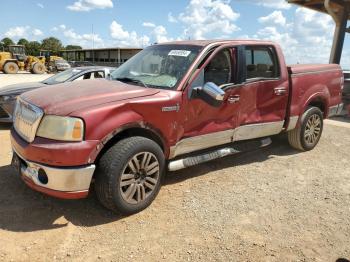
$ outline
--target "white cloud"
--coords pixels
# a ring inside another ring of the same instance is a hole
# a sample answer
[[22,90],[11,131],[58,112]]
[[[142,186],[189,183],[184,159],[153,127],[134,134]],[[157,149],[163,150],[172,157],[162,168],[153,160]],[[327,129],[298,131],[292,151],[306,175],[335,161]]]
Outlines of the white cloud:
[[[329,56],[332,43],[332,38],[334,30],[334,24],[330,16],[304,8],[297,8],[295,11],[294,16],[292,21],[285,21],[285,26],[276,28],[276,24],[282,24],[280,23],[275,23],[275,25],[268,25],[264,28],[260,29],[253,37],[254,38],[270,40],[274,41],[280,44],[284,52],[287,63],[328,63]],[[268,18],[261,22],[271,22]]]
[[74,31],[74,29],[68,29],[63,32],[63,34],[67,39],[69,44],[78,45],[82,46],[83,47],[91,48],[93,43],[94,43],[94,47],[103,47],[104,45],[102,38],[97,34],[90,34],[92,33],[86,34],[79,34]]
[[168,14],[168,22],[173,23],[177,23],[178,22],[176,18],[173,16],[171,12],[169,13]]
[[154,23],[150,22],[143,22],[142,26],[143,25],[145,27],[149,27],[153,28],[156,27]]
[[68,9],[72,11],[89,11],[95,9],[100,9],[113,8],[113,4],[112,0],[79,0],[70,5],[68,5],[67,8]]
[[304,8],[297,8],[295,12],[294,30],[296,37],[300,38],[304,38],[306,42],[316,44],[320,42],[319,38],[326,39],[332,37],[334,29],[334,23],[331,16],[323,14]]
[[[287,0],[250,0],[249,2],[255,3],[255,4],[266,7],[270,8],[279,9],[289,9],[291,6],[292,5],[288,3]],[[243,0],[239,0],[242,2],[247,2],[249,1]]]
[[119,46],[123,46],[140,47],[146,46],[150,44],[150,38],[147,36],[138,36],[136,32],[134,31],[130,32],[126,30],[123,29],[123,26],[115,21],[113,21],[110,26],[110,33],[111,37],[115,40],[115,44]]
[[37,3],[36,5],[40,8],[43,9],[44,7],[45,6],[41,3]]
[[50,31],[54,31],[55,33],[55,31],[64,30],[66,29],[66,25],[62,24],[58,26],[56,26],[50,29]]
[[157,25],[152,32],[153,36],[155,37],[155,41],[158,43],[166,42],[171,41],[174,39],[168,38],[167,33],[167,31],[165,27],[161,25]]
[[16,26],[18,27],[13,27],[9,28],[7,32],[5,32],[4,36],[11,38],[17,38],[26,37],[30,28],[29,26]]
[[36,28],[32,30],[33,37],[34,36],[42,36],[43,34],[43,32],[39,29]]
[[12,27],[7,30],[4,34],[5,37],[8,37],[14,40],[17,40],[21,38],[25,38],[29,40],[38,40],[38,37],[44,35],[44,34],[40,29],[29,27],[31,26],[15,26],[17,27]]
[[65,28],[67,27],[63,24],[59,25],[59,28],[63,30],[67,29]]
[[179,14],[177,20],[181,22],[185,25],[185,29],[182,38],[204,39],[207,37],[213,37],[213,35],[223,34],[224,35],[232,35],[233,32],[240,30],[238,26],[233,23],[235,21],[239,18],[240,14],[235,12],[229,5],[230,1],[218,0],[191,0],[189,4],[186,8],[184,12]]
[[281,26],[285,26],[286,24],[286,19],[283,15],[281,11],[274,10],[270,15],[263,17],[261,17],[257,20],[261,23],[266,24],[276,24]]

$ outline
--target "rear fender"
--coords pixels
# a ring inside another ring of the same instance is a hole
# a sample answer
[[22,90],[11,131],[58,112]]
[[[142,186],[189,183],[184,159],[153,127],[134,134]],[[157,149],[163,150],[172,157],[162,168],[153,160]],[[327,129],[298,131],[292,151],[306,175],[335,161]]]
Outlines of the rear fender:
[[308,98],[305,102],[302,108],[301,114],[306,111],[309,106],[313,103],[318,103],[322,104],[324,113],[324,117],[327,117],[329,109],[328,110],[330,98],[330,94],[327,87],[325,87],[322,91],[315,93]]
[[292,101],[290,107],[290,118],[294,117],[298,117],[299,121],[295,124],[297,128],[300,124],[300,118],[310,105],[314,103],[321,104],[324,109],[324,114],[326,118],[328,114],[328,107],[330,99],[330,94],[327,86],[320,84],[316,84],[306,88],[302,86],[297,87],[295,91],[293,91],[293,96]]
[[300,122],[301,117],[308,107],[314,103],[321,104],[324,109],[324,117],[325,119],[328,115],[328,107],[330,96],[330,95],[326,86],[325,88],[324,88],[318,92],[314,93],[308,97],[306,96],[302,103],[300,105],[300,111],[298,120],[299,120],[296,125],[296,127],[299,127],[301,123]]

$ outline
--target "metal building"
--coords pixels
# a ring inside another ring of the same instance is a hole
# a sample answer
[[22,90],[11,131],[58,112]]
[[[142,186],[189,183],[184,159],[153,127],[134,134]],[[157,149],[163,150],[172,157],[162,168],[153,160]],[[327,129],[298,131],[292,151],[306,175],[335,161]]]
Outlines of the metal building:
[[343,46],[346,32],[350,32],[350,28],[347,28],[347,22],[350,18],[350,0],[288,0],[289,3],[296,4],[308,8],[331,15],[334,21],[336,26],[333,39],[333,43],[330,56],[330,63],[335,63],[339,64],[340,63]]
[[118,66],[125,62],[137,53],[143,49],[140,48],[101,48],[97,49],[92,49],[70,50],[61,50],[60,55],[68,61],[87,61],[97,65],[114,66]]

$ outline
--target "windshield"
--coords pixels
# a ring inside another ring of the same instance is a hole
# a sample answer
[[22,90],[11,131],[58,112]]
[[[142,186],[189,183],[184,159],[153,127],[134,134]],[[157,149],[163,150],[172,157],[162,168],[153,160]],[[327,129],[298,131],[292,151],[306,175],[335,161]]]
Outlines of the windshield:
[[22,54],[26,53],[24,51],[24,47],[22,46],[10,46],[9,49],[9,51],[13,53],[14,54]]
[[198,46],[182,45],[155,45],[145,49],[137,54],[117,69],[111,74],[111,79],[147,87],[170,89],[175,89],[177,84],[182,78],[202,48]]
[[42,82],[49,85],[61,83],[66,81],[72,77],[80,73],[83,70],[73,69],[68,69],[51,77],[43,81]]

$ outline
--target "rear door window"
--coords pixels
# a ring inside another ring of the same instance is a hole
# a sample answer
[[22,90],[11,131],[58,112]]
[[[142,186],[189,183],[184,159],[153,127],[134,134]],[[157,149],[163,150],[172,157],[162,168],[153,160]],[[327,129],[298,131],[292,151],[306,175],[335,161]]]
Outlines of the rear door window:
[[273,47],[248,46],[246,48],[246,65],[247,79],[257,79],[264,78],[262,79],[278,78],[280,75],[278,62],[277,58],[276,53]]
[[104,71],[98,71],[94,72],[91,76],[91,79],[94,79],[105,78],[105,74]]
[[92,72],[91,74],[91,72],[87,72],[89,73],[86,73],[75,79],[72,81],[78,81],[91,79]]

